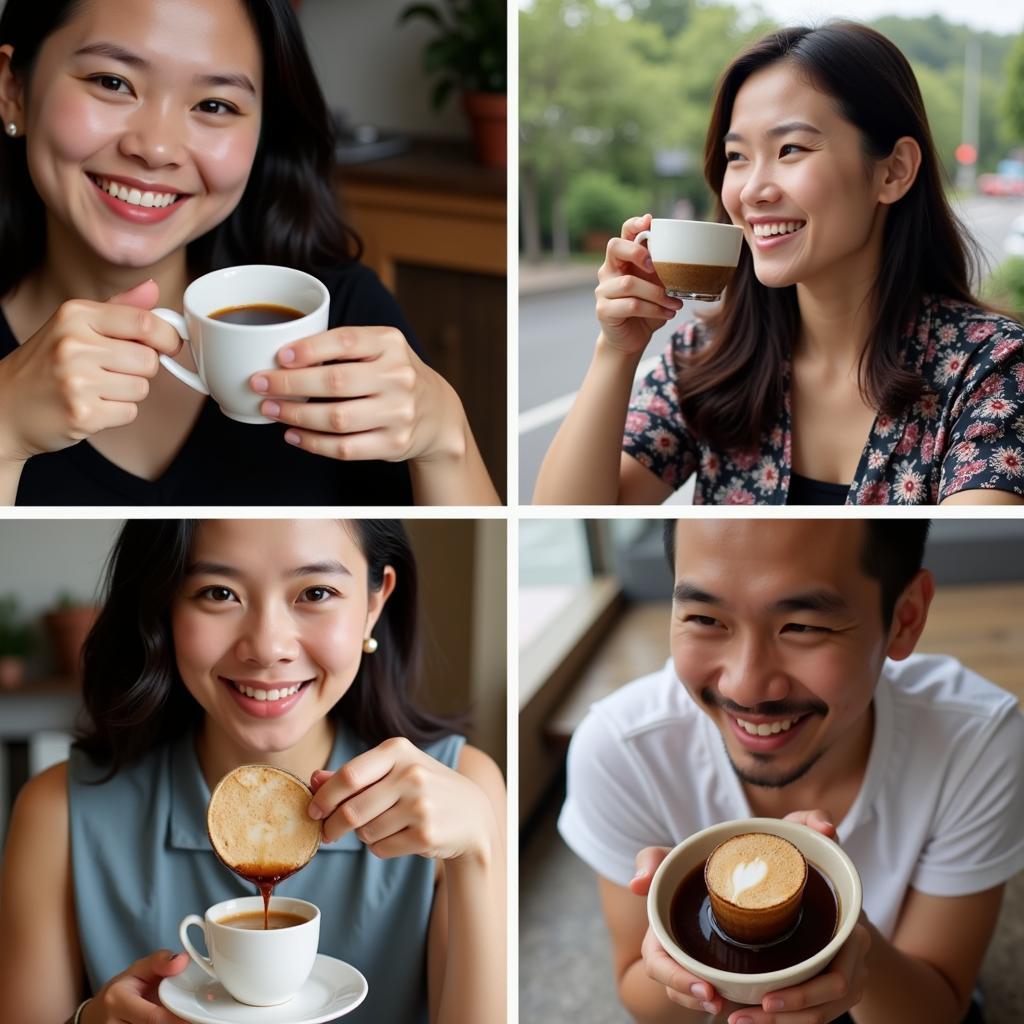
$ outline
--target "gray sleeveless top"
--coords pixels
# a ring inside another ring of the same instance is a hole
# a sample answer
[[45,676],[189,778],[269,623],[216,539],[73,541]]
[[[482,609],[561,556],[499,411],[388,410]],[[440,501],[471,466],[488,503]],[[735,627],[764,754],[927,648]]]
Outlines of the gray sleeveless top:
[[[79,936],[89,985],[93,993],[136,960],[164,947],[179,951],[178,925],[184,916],[226,899],[255,894],[255,890],[219,862],[210,846],[204,821],[210,791],[201,772],[191,733],[154,750],[101,786],[85,784],[104,775],[81,751],[72,750],[68,767],[72,875]],[[435,882],[435,862],[416,856],[379,860],[351,832],[333,844],[325,845],[305,868],[276,887],[276,894],[309,900],[321,908],[320,952],[353,964],[366,976],[370,991],[364,1003],[346,1019],[367,1024],[427,1024],[426,940]],[[327,767],[333,771],[368,747],[341,725]],[[422,748],[433,757],[454,769],[464,740],[451,735]]]

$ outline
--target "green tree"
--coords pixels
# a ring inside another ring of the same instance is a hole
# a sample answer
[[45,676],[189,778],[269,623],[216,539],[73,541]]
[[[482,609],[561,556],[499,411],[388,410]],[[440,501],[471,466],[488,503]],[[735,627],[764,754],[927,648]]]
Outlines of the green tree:
[[673,38],[687,27],[696,6],[693,0],[626,0],[626,6],[632,9],[637,19],[659,25],[667,38]]
[[574,244],[579,245],[590,232],[610,236],[618,233],[624,221],[642,210],[645,205],[646,197],[643,190],[622,183],[608,170],[590,169],[582,171],[573,177],[568,188],[566,206],[570,233]]
[[951,182],[955,180],[956,168],[955,149],[961,141],[962,69],[955,76],[950,73],[941,73],[926,65],[914,64],[913,69],[921,91],[928,120],[939,158]]
[[1004,67],[1004,87],[1002,99],[1002,114],[1007,128],[1006,137],[1019,143],[1024,142],[1024,32],[1017,38],[1007,57]]
[[657,44],[661,30],[625,19],[593,0],[538,0],[531,9],[520,13],[520,185],[524,239],[527,258],[539,257],[540,194],[550,194],[552,243],[555,257],[566,258],[570,248],[565,206],[565,194],[570,176],[580,167],[606,165],[608,149],[617,149],[625,162],[649,160],[649,147],[658,135],[661,90],[658,65],[637,55]]

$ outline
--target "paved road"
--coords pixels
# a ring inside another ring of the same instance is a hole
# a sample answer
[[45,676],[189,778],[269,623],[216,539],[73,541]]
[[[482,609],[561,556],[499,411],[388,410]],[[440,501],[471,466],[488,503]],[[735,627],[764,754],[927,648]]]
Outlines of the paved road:
[[[580,383],[590,359],[597,331],[593,291],[596,281],[596,272],[594,281],[559,291],[523,296],[519,309],[519,409],[523,422],[520,428],[519,475],[519,502],[529,503],[540,462]],[[1002,246],[1010,223],[1016,216],[1024,214],[1024,201],[974,197],[964,200],[959,209],[960,215],[981,246],[990,267],[996,266],[1005,256]],[[650,358],[660,351],[672,327],[655,333],[646,356]],[[686,307],[674,323],[679,323],[692,316],[692,307]]]

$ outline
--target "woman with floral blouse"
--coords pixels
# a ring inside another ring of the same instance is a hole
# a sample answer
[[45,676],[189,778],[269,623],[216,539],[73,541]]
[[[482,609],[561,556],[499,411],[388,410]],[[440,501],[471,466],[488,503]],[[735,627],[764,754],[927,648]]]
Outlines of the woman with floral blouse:
[[695,502],[707,504],[1024,504],[1024,326],[979,302],[969,286],[973,252],[943,193],[940,169],[914,73],[898,48],[874,30],[849,22],[833,22],[817,29],[789,28],[767,36],[733,61],[719,84],[705,146],[705,176],[717,199],[717,218],[743,227],[745,241],[736,273],[718,308],[682,326],[631,402],[633,376],[653,332],[677,315],[682,303],[666,295],[645,247],[633,239],[650,225],[650,214],[631,219],[609,244],[596,291],[600,334],[586,379],[541,468],[534,500],[553,503],[661,503],[695,473]]

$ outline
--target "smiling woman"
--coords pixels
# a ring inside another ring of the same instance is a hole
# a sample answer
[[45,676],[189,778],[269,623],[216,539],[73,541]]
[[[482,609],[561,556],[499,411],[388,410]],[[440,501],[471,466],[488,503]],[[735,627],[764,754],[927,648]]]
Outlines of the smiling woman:
[[[392,296],[359,260],[361,243],[339,217],[333,186],[333,134],[293,8],[284,0],[7,0],[0,24],[0,248],[6,254],[0,269],[0,502],[27,504],[491,504],[497,501],[455,390],[419,358],[416,340]],[[274,426],[241,427],[221,414],[216,404],[159,369],[158,354],[194,369],[191,354],[170,325],[146,312],[158,305],[180,311],[189,281],[213,269],[256,263],[293,267],[321,278],[332,296],[327,329],[278,352],[278,364],[242,380]]]
[[833,22],[818,28],[786,28],[768,35],[732,61],[720,80],[705,141],[704,176],[715,197],[717,219],[742,227],[746,244],[720,307],[684,324],[631,401],[629,392],[642,354],[654,331],[676,316],[682,303],[667,296],[645,247],[635,239],[652,222],[649,214],[627,220],[599,272],[597,312],[601,327],[594,358],[573,409],[548,451],[535,496],[543,502],[661,502],[695,474],[697,504],[853,504],[1024,503],[1024,327],[975,299],[970,285],[971,241],[949,207],[918,84],[904,55],[879,32],[851,22]]
[[[128,520],[109,560],[104,607],[84,649],[83,700],[89,720],[66,761],[33,778],[21,789],[12,818],[0,876],[0,982],[6,1019],[35,1024],[73,1020],[79,1024],[172,1024],[167,988],[189,992],[188,957],[171,955],[183,915],[251,892],[216,859],[207,832],[206,806],[219,779],[243,764],[265,764],[289,772],[310,786],[303,811],[322,824],[322,845],[313,860],[276,890],[320,907],[320,957],[353,965],[368,981],[369,993],[353,1020],[384,1024],[474,1024],[505,1019],[504,785],[498,767],[484,752],[466,743],[454,722],[419,707],[414,693],[420,680],[417,565],[408,534],[397,520],[297,520]],[[295,1024],[326,1019],[337,992],[314,983],[286,1019]],[[230,1020],[235,1013],[213,989],[188,1020]]]

